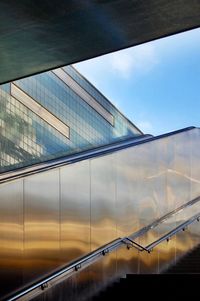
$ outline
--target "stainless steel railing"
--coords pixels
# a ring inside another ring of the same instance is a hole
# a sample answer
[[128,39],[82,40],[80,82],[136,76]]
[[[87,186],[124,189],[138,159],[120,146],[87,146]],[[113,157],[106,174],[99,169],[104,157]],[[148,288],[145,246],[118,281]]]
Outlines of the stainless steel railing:
[[65,267],[46,278],[25,289],[13,296],[5,300],[12,301],[19,300],[21,301],[30,300],[40,294],[45,290],[50,288],[58,283],[71,276],[78,271],[88,266],[93,263],[101,257],[106,255],[111,252],[123,245],[126,245],[127,249],[134,248],[141,252],[143,251],[151,253],[154,248],[165,240],[169,241],[174,235],[183,230],[184,231],[188,226],[196,221],[200,221],[200,212],[194,215],[187,220],[152,243],[146,246],[143,246],[132,239],[141,236],[162,223],[168,218],[188,207],[191,206],[200,201],[200,196],[183,205],[159,219],[150,225],[133,234],[128,237],[119,238],[84,256],[71,263]]
[[68,164],[71,164],[79,161],[84,160],[98,156],[100,156],[116,151],[121,150],[128,147],[135,146],[142,143],[146,143],[180,133],[192,130],[196,128],[192,126],[182,129],[154,137],[151,135],[143,135],[112,143],[112,144],[101,146],[97,148],[70,155],[60,158],[50,160],[45,162],[34,164],[35,165],[20,168],[6,172],[0,174],[0,184],[11,180],[41,172],[48,170]]
[[32,164],[34,165],[19,168],[6,172],[0,173],[0,184],[11,180],[16,179],[27,176],[59,167],[69,164],[75,163],[84,160],[91,158],[108,154],[112,152],[136,145],[147,140],[152,139],[152,135],[143,135],[131,138],[112,143],[112,144],[102,146],[89,150],[70,155],[64,157],[53,159],[40,163]]
[[199,222],[200,220],[200,212],[193,216],[185,222],[181,224],[161,237],[157,240],[150,244],[145,247],[145,250],[146,248],[148,252],[150,252],[159,244],[165,240],[169,241],[170,238],[179,232],[183,230],[184,232],[186,228],[187,227],[194,222],[197,221]]

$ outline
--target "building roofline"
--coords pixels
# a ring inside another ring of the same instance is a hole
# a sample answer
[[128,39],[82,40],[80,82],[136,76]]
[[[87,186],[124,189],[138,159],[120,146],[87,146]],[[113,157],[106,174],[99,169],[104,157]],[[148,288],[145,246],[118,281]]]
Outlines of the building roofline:
[[[144,134],[135,124],[120,111],[106,96],[97,88],[83,75],[72,65],[67,65],[69,66],[75,70],[79,75],[93,87],[100,95],[104,97],[106,101],[112,105],[116,111],[122,115],[129,123],[133,126],[142,134]],[[87,92],[90,94],[88,91]],[[98,101],[97,98],[96,100]],[[67,67],[66,65],[65,67]]]

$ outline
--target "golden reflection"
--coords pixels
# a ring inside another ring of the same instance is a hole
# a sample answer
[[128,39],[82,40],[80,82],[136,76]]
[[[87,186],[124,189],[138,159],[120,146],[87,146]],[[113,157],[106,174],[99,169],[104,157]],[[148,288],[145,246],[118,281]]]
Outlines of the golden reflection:
[[90,272],[91,280],[97,285],[99,282],[101,286],[103,283],[103,281],[108,281],[116,277],[116,253],[115,251],[107,255],[95,262],[90,266]]
[[[105,217],[102,221],[96,222],[93,223],[91,229],[91,243],[92,241],[91,249],[94,250],[99,247],[107,243],[108,243],[117,237],[116,230],[116,225],[114,220],[106,218]],[[104,229],[104,231],[101,230]]]
[[[149,254],[144,251],[140,252],[133,249],[128,250],[125,248],[120,248],[117,252],[117,263],[118,269],[120,269],[126,273],[158,273],[163,271],[163,269],[169,266],[178,260],[179,256],[187,252],[197,245],[200,241],[199,236],[193,234],[194,230],[192,232],[188,232],[185,236],[185,234],[180,233],[175,236],[168,242],[165,241],[155,247],[153,251]],[[153,241],[158,238],[156,234],[151,233],[150,237]],[[146,238],[147,239],[143,238],[143,243],[149,239],[149,237],[147,234]]]
[[[16,281],[23,276],[25,285],[80,257],[97,248],[119,237],[124,237],[137,231],[186,202],[194,198],[194,195],[200,195],[199,166],[195,166],[195,159],[190,157],[192,153],[199,157],[197,150],[182,150],[182,146],[187,145],[188,137],[183,134],[165,139],[159,139],[149,144],[143,144],[106,156],[62,167],[54,171],[47,171],[39,175],[33,175],[24,179],[12,181],[9,185],[1,185],[0,190],[0,258],[2,281],[5,275],[12,278],[8,291],[12,291],[13,287],[19,287],[23,284]],[[81,286],[80,283],[89,283],[95,287],[118,275],[119,277],[127,273],[159,273],[196,245],[200,241],[199,230],[200,226],[195,224],[186,231],[178,234],[168,242],[164,241],[154,249],[153,253],[139,252],[133,248],[129,250],[124,246],[116,251],[103,257],[85,270],[79,272],[73,276],[74,282],[68,282],[69,292],[73,286],[78,291]],[[136,240],[144,246],[156,240],[179,223],[189,218],[200,207],[198,203],[195,206],[183,211]],[[11,276],[16,272],[17,277]]]

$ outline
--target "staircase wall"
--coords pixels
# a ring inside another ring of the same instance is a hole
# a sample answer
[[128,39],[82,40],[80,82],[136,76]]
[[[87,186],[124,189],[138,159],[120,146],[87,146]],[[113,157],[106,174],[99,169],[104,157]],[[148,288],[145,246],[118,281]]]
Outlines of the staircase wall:
[[[104,156],[87,160],[30,176],[4,184],[0,185],[0,276],[1,286],[0,297],[12,292],[45,276],[77,258],[107,243],[116,238],[129,235],[183,204],[200,195],[200,153],[200,129],[195,129],[166,137],[132,147]],[[124,247],[103,258],[83,271],[79,272],[73,277],[61,285],[58,297],[55,289],[51,289],[46,292],[49,300],[61,297],[62,293],[70,291],[68,299],[73,300],[82,298],[93,291],[97,290],[106,283],[127,272],[140,273],[158,273],[167,265],[177,260],[178,256],[192,248],[199,240],[199,226],[190,226],[190,232],[180,234],[168,244],[164,243],[159,246],[151,254],[141,253],[134,250],[128,250]],[[170,227],[176,226],[177,220],[166,223],[162,229],[153,231],[149,234],[139,239],[140,244],[145,244],[158,237]]]

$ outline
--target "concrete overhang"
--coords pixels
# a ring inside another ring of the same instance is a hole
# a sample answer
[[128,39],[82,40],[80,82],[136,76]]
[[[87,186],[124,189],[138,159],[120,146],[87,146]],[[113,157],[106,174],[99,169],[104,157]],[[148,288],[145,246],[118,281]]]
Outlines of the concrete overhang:
[[200,0],[109,0],[42,0],[0,0],[0,83],[3,83],[48,70],[81,61],[114,51],[146,42],[190,29],[196,28],[200,26]]

